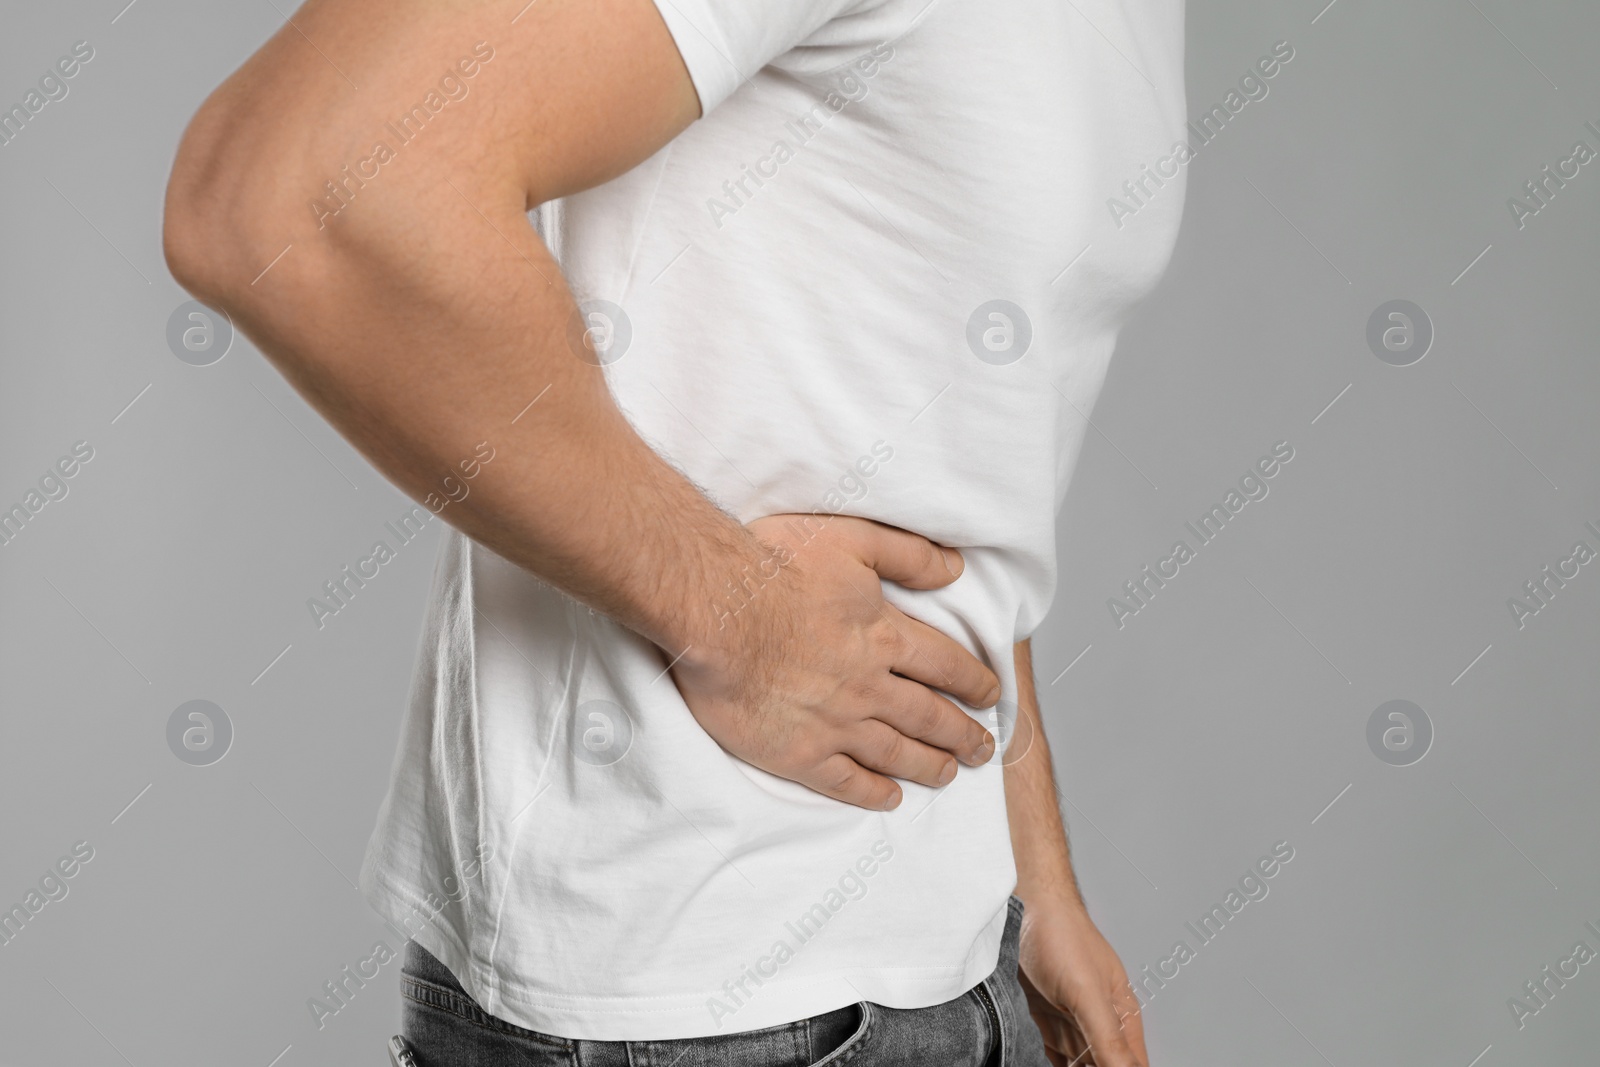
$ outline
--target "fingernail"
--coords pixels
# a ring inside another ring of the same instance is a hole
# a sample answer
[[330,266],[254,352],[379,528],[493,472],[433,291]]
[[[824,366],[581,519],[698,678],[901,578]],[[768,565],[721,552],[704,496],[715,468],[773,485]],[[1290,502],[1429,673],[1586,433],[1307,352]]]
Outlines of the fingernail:
[[972,758],[972,765],[977,766],[987,762],[992,758],[995,748],[995,743],[992,736],[987,736]]
[[999,701],[1001,693],[1001,688],[997,683],[988,693],[982,702],[982,706],[987,707],[992,705]]
[[941,554],[947,571],[954,577],[959,577],[964,567],[964,562],[960,553],[953,549],[941,548]]
[[937,784],[941,788],[950,783],[956,775],[957,771],[957,767],[956,762],[952,761],[946,764],[939,777]]
[[901,794],[897,791],[885,800],[882,810],[887,811],[893,810],[899,806],[901,799]]

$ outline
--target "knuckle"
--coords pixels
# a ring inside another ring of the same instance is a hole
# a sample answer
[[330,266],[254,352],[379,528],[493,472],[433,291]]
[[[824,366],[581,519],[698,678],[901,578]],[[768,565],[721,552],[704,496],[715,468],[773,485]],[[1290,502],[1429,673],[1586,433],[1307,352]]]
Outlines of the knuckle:
[[877,768],[898,768],[906,756],[906,743],[902,734],[892,728],[887,728],[880,730],[873,730],[864,741],[863,747],[870,760]]
[[963,686],[981,692],[986,690],[991,672],[979,661],[964,649],[951,649],[946,658],[946,667],[951,676],[959,680]]
[[835,754],[822,761],[815,772],[815,780],[821,791],[833,796],[841,798],[852,791],[862,773],[859,767],[842,754]]
[[999,680],[993,673],[984,668],[980,667],[973,669],[968,689],[972,696],[972,703],[979,703],[985,700],[999,685]]
[[910,732],[917,736],[926,738],[939,733],[941,727],[947,725],[948,714],[952,710],[946,704],[930,693],[925,692],[908,711],[907,719]]
[[933,641],[927,643],[921,653],[924,661],[937,679],[941,688],[959,689],[964,673],[956,656],[952,654],[947,636],[941,634]]
[[981,721],[963,713],[959,716],[964,722],[962,726],[964,738],[974,749],[982,747],[994,737],[991,731]]
[[891,658],[899,652],[904,642],[904,638],[898,629],[885,619],[880,617],[869,634],[869,641],[874,652],[881,658]]

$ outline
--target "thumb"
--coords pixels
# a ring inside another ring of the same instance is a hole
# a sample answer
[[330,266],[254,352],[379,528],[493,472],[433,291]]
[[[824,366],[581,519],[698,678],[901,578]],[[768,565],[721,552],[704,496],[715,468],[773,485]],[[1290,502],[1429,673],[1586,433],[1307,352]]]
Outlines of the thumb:
[[840,536],[861,562],[878,573],[880,577],[914,589],[937,589],[951,584],[964,571],[964,560],[958,551],[937,545],[926,538],[908,531],[871,520],[859,519],[840,529]]

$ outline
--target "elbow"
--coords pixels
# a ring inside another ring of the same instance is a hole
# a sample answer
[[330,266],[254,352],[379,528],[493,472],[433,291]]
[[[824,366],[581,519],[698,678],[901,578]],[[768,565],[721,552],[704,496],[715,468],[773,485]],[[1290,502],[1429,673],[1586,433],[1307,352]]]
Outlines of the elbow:
[[241,297],[234,277],[239,263],[244,257],[245,227],[239,225],[238,183],[230,180],[228,157],[234,146],[227,132],[230,124],[224,109],[215,98],[207,101],[184,134],[177,151],[165,193],[162,239],[165,262],[174,279],[197,300],[231,313]]
[[181,287],[203,303],[219,307],[223,302],[218,282],[222,276],[216,241],[219,229],[212,216],[208,216],[193,202],[180,178],[180,173],[177,169],[168,185],[162,232],[163,253],[168,270]]
[[305,166],[284,144],[282,131],[263,121],[258,108],[225,85],[199,109],[180,142],[165,191],[162,239],[164,258],[172,277],[198,301],[259,326],[269,326],[278,315],[293,315],[306,296],[306,258],[303,252],[282,264],[273,264],[288,243],[306,244],[299,232],[304,205],[288,192],[303,185],[300,172]]

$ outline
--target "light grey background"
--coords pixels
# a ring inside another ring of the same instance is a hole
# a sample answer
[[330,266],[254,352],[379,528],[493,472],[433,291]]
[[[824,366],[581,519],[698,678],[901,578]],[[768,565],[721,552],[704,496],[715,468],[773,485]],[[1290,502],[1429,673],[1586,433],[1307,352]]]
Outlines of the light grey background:
[[[1505,601],[1599,523],[1595,263],[1600,163],[1586,167],[1519,231],[1505,202],[1600,121],[1594,58],[1600,11],[1586,5],[1475,0],[1196,3],[1189,10],[1188,113],[1197,117],[1282,38],[1297,56],[1190,166],[1187,212],[1171,272],[1124,335],[1063,519],[1061,586],[1035,655],[1081,878],[1092,909],[1134,973],[1159,959],[1275,841],[1293,845],[1295,859],[1152,1000],[1145,1017],[1156,1065],[1547,1064],[1593,1062],[1600,1028],[1600,966],[1590,965],[1519,1031],[1506,1002],[1600,923],[1594,644],[1600,633],[1600,567],[1588,567],[1519,631]],[[386,934],[352,886],[393,752],[440,527],[436,523],[318,633],[304,602],[410,506],[308,409],[243,339],[215,366],[189,367],[166,349],[166,320],[185,297],[164,270],[158,241],[164,180],[181,128],[205,94],[279,26],[288,7],[263,0],[108,0],[30,6],[9,0],[0,34],[0,102],[9,107],[75,40],[90,40],[97,56],[1,155],[0,506],[9,507],[80,438],[96,456],[0,555],[0,903],[9,906],[80,839],[96,856],[0,955],[0,1064],[379,1064],[398,1019],[396,963],[318,1032],[304,1001]],[[1122,630],[1105,603],[1281,439],[1296,458]],[[1417,302],[1437,330],[1427,358],[1403,369],[1378,361],[1364,341],[1371,310],[1395,297]],[[212,767],[186,766],[166,748],[168,715],[197,697],[218,702],[236,729],[231,752]],[[1381,763],[1365,741],[1368,716],[1394,697],[1420,704],[1436,730],[1428,757],[1407,768]]]

